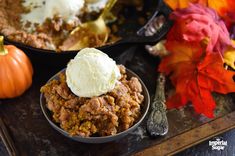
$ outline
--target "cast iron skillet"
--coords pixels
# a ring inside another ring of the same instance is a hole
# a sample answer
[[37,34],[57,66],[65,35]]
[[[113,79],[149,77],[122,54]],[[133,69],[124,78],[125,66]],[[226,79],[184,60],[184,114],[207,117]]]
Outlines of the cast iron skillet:
[[[126,70],[127,76],[128,78],[133,77],[133,76],[138,78],[142,86],[143,91],[144,99],[141,109],[141,115],[137,122],[131,127],[128,129],[122,132],[116,134],[116,135],[100,137],[88,137],[74,136],[70,136],[68,132],[64,131],[58,124],[53,121],[52,114],[48,109],[46,106],[46,102],[45,98],[43,94],[40,95],[40,105],[44,115],[48,121],[51,126],[59,132],[65,136],[69,138],[80,142],[89,143],[101,143],[113,141],[121,138],[128,134],[138,127],[145,117],[148,111],[150,104],[150,97],[147,89],[142,80],[133,72],[127,69]],[[62,70],[51,78],[48,82],[54,79],[58,79],[58,74],[62,72],[65,72],[65,69]]]
[[[155,43],[162,39],[167,33],[172,25],[172,21],[166,20],[165,24],[164,25],[160,31],[154,36],[144,37],[146,36],[141,35],[137,35],[136,30],[140,30],[144,28],[142,26],[140,29],[136,23],[130,23],[127,25],[125,25],[121,28],[120,35],[123,39],[120,40],[112,44],[103,46],[97,48],[99,49],[106,53],[111,57],[114,58],[120,55],[122,51],[127,48],[134,44],[147,43]],[[33,63],[35,65],[41,64],[49,66],[61,66],[59,67],[65,66],[70,59],[74,58],[78,51],[78,50],[74,51],[54,52],[56,51],[36,48],[20,43],[9,40],[6,37],[5,42],[7,44],[12,44],[23,50],[29,57]],[[166,19],[167,19],[169,14],[170,14],[171,10],[169,7],[164,4],[163,0],[154,1],[152,0],[144,0],[144,7],[143,12],[154,12],[153,14],[154,18],[155,16],[164,15]],[[136,11],[132,8],[129,8],[124,11],[127,15],[128,20],[129,22],[129,18],[137,19],[139,15],[136,15]],[[130,30],[134,30],[134,34],[127,34]]]

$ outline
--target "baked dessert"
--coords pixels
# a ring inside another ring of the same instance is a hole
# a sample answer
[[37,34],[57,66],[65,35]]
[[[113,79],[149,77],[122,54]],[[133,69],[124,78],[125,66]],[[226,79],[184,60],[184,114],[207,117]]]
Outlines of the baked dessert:
[[[71,136],[76,135],[87,137],[94,136],[103,136],[114,135],[131,127],[139,118],[141,114],[141,110],[144,97],[142,93],[142,86],[137,77],[127,77],[126,70],[123,65],[117,65],[118,72],[113,80],[116,81],[108,87],[104,87],[105,93],[101,88],[105,83],[110,84],[111,81],[107,82],[109,78],[105,78],[106,82],[102,82],[103,78],[97,78],[100,76],[96,73],[106,73],[106,77],[109,77],[109,73],[100,71],[103,67],[94,68],[99,72],[90,72],[88,68],[85,72],[90,74],[93,73],[90,77],[94,76],[98,83],[96,84],[89,83],[89,80],[85,80],[82,78],[75,78],[75,80],[85,82],[81,85],[78,81],[78,85],[71,90],[71,83],[69,87],[67,82],[72,80],[68,80],[68,74],[66,74],[67,70],[59,75],[59,79],[52,80],[42,87],[41,91],[44,95],[47,104],[47,108],[52,112],[54,121],[59,124],[61,128],[68,132]],[[93,49],[85,49],[85,54],[83,50],[82,50],[80,55],[75,57],[76,61],[82,61],[77,59],[80,57],[90,60],[92,63],[92,58],[88,59],[89,51],[93,53],[97,51]],[[107,55],[98,53],[95,58],[100,57],[99,55]],[[77,73],[84,74],[79,69]],[[107,61],[99,63],[105,65]],[[72,75],[76,75],[76,71],[72,70],[74,74]],[[110,63],[108,67],[112,68]],[[82,97],[75,94],[83,95]],[[69,64],[67,68],[70,68]],[[115,73],[111,71],[110,73]]]
[[[45,49],[54,50],[58,52],[62,51],[65,46],[61,46],[68,36],[71,31],[80,24],[89,21],[96,19],[99,15],[108,0],[45,0],[1,0],[0,7],[0,33],[10,40],[28,45],[37,48]],[[111,31],[108,42],[114,42],[120,38],[113,33],[117,31],[117,26],[115,26],[109,31]],[[90,45],[93,47],[102,46],[103,43],[99,42],[99,40],[92,39]],[[118,6],[123,6],[132,3],[132,5],[136,5],[140,6],[141,3],[132,2],[124,3],[120,0],[118,2]],[[117,11],[121,9],[116,9]]]

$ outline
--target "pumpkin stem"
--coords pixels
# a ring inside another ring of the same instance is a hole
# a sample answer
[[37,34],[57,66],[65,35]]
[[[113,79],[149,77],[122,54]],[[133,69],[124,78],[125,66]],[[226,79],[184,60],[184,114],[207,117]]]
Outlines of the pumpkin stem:
[[2,36],[0,36],[0,55],[6,55],[8,53],[7,49],[4,48],[4,37]]

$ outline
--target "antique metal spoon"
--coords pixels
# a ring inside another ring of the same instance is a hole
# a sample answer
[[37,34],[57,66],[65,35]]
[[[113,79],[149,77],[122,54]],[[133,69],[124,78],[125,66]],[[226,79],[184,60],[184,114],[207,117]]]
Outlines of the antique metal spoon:
[[[166,114],[165,97],[165,77],[163,73],[159,73],[159,75],[157,79],[156,89],[154,98],[151,104],[151,111],[147,121],[147,130],[149,134],[153,137],[166,135],[168,131],[168,122]],[[159,12],[163,12],[165,16],[166,15],[169,15],[171,11],[163,2],[159,9],[162,11],[156,11],[156,13],[155,14],[145,26],[144,28],[137,32],[145,36],[153,36],[159,33],[159,31],[163,29],[163,27],[167,25],[167,30],[169,30],[172,24],[172,22],[168,20],[166,20],[166,17],[160,14],[160,16],[159,17]],[[146,46],[147,51],[151,52],[154,50],[154,46],[150,46]]]
[[151,110],[150,115],[147,121],[147,130],[150,135],[154,137],[159,135],[162,136],[168,133],[168,122],[166,114],[165,99],[165,76],[161,73],[160,73],[157,80],[157,84],[156,89],[155,96],[151,105]]

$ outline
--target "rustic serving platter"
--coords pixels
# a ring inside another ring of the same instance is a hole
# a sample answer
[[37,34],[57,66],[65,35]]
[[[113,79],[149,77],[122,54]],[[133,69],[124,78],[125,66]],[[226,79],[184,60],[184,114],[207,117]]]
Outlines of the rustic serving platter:
[[[14,99],[4,100],[0,100],[1,107],[0,112],[1,116],[6,124],[11,136],[20,155],[51,155],[55,156],[90,155],[100,155],[104,156],[109,155],[157,155],[171,155],[176,153],[196,144],[214,136],[229,130],[235,127],[235,115],[234,94],[226,95],[213,94],[217,102],[217,107],[215,113],[217,118],[210,119],[194,113],[193,108],[190,106],[180,110],[168,110],[167,115],[169,123],[169,132],[165,137],[150,138],[146,131],[146,118],[136,130],[120,140],[102,144],[87,144],[74,141],[65,137],[52,128],[44,117],[39,104],[40,87],[46,83],[49,78],[62,69],[61,67],[47,66],[39,65],[34,65],[34,77],[32,87],[22,96]],[[157,67],[160,60],[149,55],[143,46],[132,46],[121,50],[119,56],[114,58],[118,64],[123,64],[130,69],[139,75],[146,85],[152,99],[154,94],[157,75]],[[0,153],[1,156],[5,153]]]

